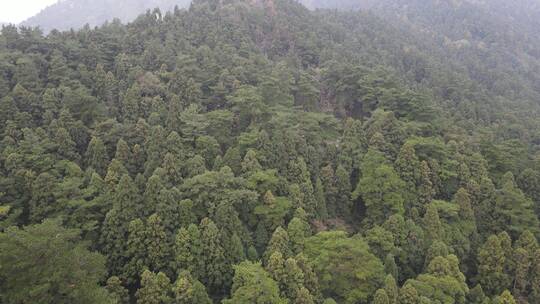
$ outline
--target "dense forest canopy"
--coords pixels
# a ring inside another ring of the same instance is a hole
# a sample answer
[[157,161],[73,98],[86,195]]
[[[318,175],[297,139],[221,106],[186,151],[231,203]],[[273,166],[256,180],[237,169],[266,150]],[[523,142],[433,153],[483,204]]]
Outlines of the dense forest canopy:
[[[188,9],[149,10],[124,26],[119,22],[43,35],[41,28],[2,26],[0,42],[0,304],[44,303],[235,304],[465,304],[540,303],[540,63],[539,10],[537,1],[424,1],[384,0],[356,10],[310,9],[293,0],[195,0]],[[318,7],[317,0],[305,4]]]

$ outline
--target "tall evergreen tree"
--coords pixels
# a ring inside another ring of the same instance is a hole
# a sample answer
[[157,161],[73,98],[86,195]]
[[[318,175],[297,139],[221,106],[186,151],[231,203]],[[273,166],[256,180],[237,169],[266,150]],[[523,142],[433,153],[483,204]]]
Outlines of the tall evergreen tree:
[[164,304],[171,303],[171,299],[170,292],[171,286],[169,278],[165,274],[161,272],[157,273],[157,274],[145,269],[141,276],[141,286],[138,290],[136,294],[137,304]]
[[201,281],[208,287],[211,294],[222,294],[224,291],[224,286],[228,283],[223,280],[230,266],[226,264],[225,255],[221,242],[220,232],[214,222],[207,218],[205,218],[200,222],[201,242],[201,254],[200,258],[202,262],[202,270]]

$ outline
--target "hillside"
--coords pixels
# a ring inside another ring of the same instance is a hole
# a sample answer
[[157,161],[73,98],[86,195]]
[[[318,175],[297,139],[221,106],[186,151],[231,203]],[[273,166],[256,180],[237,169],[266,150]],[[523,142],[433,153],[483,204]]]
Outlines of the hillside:
[[540,43],[534,2],[383,0],[357,10],[309,9],[293,0],[196,0],[187,10],[148,11],[127,24],[114,22],[98,27],[42,35],[37,29],[6,26],[0,36],[0,303],[220,304],[511,304],[540,303],[540,80]]
[[36,15],[22,22],[21,25],[26,26],[39,26],[46,34],[54,29],[62,30],[79,29],[87,24],[91,27],[99,26],[107,21],[111,22],[115,19],[125,22],[131,21],[144,12],[149,9],[159,8],[164,12],[173,10],[175,6],[182,8],[187,7],[191,1],[189,0],[61,0],[56,3],[44,9]]

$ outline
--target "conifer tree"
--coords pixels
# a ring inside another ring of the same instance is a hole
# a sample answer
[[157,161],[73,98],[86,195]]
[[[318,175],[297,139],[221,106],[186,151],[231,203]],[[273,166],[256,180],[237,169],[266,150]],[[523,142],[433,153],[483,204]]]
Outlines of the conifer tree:
[[220,294],[224,292],[224,287],[227,283],[224,279],[230,265],[226,265],[225,254],[221,242],[220,232],[214,222],[207,218],[204,218],[200,224],[201,256],[197,259],[201,259],[202,265],[202,272],[201,279],[204,284],[208,287],[211,294]]
[[369,226],[375,225],[383,223],[385,219],[394,214],[404,214],[405,183],[400,179],[394,170],[390,165],[379,165],[375,163],[371,163],[371,161],[368,157],[363,164],[365,169],[353,195],[353,198],[361,198],[366,207],[366,211],[367,215],[364,221]]
[[261,266],[262,265],[246,261],[236,266],[231,293],[231,298],[223,301],[224,304],[244,304],[261,303],[282,304],[286,304],[287,300],[280,297],[278,285]]
[[504,267],[506,262],[505,254],[501,242],[497,236],[491,235],[487,240],[478,253],[478,260],[479,264],[478,269],[478,281],[485,289],[488,295],[496,295],[506,288],[508,279],[504,271]]
[[161,219],[157,214],[153,214],[147,220],[145,233],[146,241],[144,242],[148,258],[147,266],[155,271],[161,271],[165,273],[172,273],[169,270],[169,263],[171,255],[171,249],[168,236],[166,232],[165,228]]
[[529,300],[531,303],[535,303],[539,301],[540,301],[540,249],[537,249],[533,254],[531,262],[532,267],[531,268],[531,280],[530,278],[531,291],[529,295]]
[[418,293],[415,287],[410,284],[405,284],[401,289],[399,293],[399,304],[420,304],[420,301]]
[[183,227],[179,230],[176,236],[174,249],[175,253],[176,272],[179,273],[186,270],[196,278],[202,278],[203,274],[203,270],[202,259],[199,259],[202,253],[202,246],[199,228],[195,224],[190,224],[187,229]]
[[129,176],[124,175],[116,187],[112,195],[113,207],[106,215],[102,229],[101,239],[103,246],[103,250],[106,254],[108,259],[109,268],[113,274],[118,274],[125,262],[126,242],[128,235],[128,226],[131,221],[137,218],[141,215],[140,202],[138,191]]
[[273,234],[267,247],[264,256],[264,261],[269,261],[269,259],[274,252],[278,251],[282,254],[284,258],[291,256],[290,241],[287,231],[280,227],[278,227]]
[[129,291],[123,286],[121,281],[118,277],[114,276],[112,276],[107,280],[106,284],[106,288],[109,293],[116,303],[121,304],[129,304],[130,302]]
[[312,296],[309,291],[305,287],[301,287],[298,291],[296,297],[294,301],[294,304],[313,304],[315,303]]
[[531,258],[528,251],[521,247],[516,249],[513,259],[514,259],[516,265],[515,270],[513,288],[513,293],[518,299],[527,298],[528,290],[530,282],[529,272],[531,267]]
[[432,180],[433,173],[430,168],[428,163],[425,161],[420,162],[420,167],[419,174],[420,172],[419,178],[417,182],[417,191],[420,205],[419,208],[420,210],[424,210],[425,206],[431,202],[436,193]]
[[137,304],[166,304],[171,302],[170,289],[171,291],[170,280],[164,273],[160,272],[156,274],[146,269],[141,276],[141,280],[140,284],[141,286],[136,293]]
[[107,152],[102,140],[97,137],[93,137],[88,146],[85,155],[85,162],[86,166],[94,169],[100,176],[104,177],[107,169],[108,161],[108,157]]
[[424,227],[428,238],[431,242],[438,240],[443,240],[443,229],[442,224],[440,220],[438,211],[435,205],[431,204],[427,206],[427,208],[423,220]]
[[127,240],[126,255],[128,259],[127,263],[124,266],[123,276],[128,283],[132,284],[136,281],[138,277],[148,265],[149,261],[147,256],[145,242],[146,244],[147,238],[145,224],[141,219],[137,219],[130,222],[129,227],[129,234]]
[[334,171],[332,166],[328,165],[321,169],[321,181],[323,185],[325,198],[326,206],[328,217],[333,218],[337,215],[336,211],[337,205],[337,193],[335,177]]
[[343,166],[338,166],[335,173],[335,189],[336,193],[335,200],[335,206],[336,214],[340,217],[345,219],[349,219],[352,213],[353,209],[351,197],[353,195],[351,194],[352,188],[350,180],[350,176]]
[[188,271],[182,271],[179,275],[176,281],[173,286],[174,300],[174,304],[211,304],[212,302],[208,295],[204,286],[197,280],[192,277]]
[[504,290],[501,295],[495,298],[494,303],[497,304],[517,304],[516,300],[515,299],[511,293],[507,290]]
[[396,281],[392,275],[387,275],[384,282],[384,289],[385,293],[388,298],[388,303],[391,304],[398,304],[399,289],[398,288]]
[[120,161],[113,159],[110,163],[107,169],[107,172],[105,176],[104,180],[109,187],[110,189],[114,189],[119,182],[123,176],[128,174],[128,171]]
[[289,236],[291,247],[293,254],[298,254],[303,251],[304,247],[305,238],[309,236],[309,224],[303,220],[298,217],[294,217],[289,223],[287,230]]
[[417,186],[417,182],[420,180],[421,174],[420,172],[421,168],[420,162],[415,152],[414,145],[410,143],[405,143],[401,148],[395,163],[395,168],[401,179],[405,182],[407,189],[407,195],[406,202],[413,205],[407,208],[418,207],[418,202],[414,202],[418,200]]
[[385,290],[383,289],[378,289],[374,296],[373,303],[374,304],[389,304],[390,302]]
[[127,142],[122,139],[119,139],[116,145],[115,155],[115,159],[121,162],[127,168],[130,173],[134,173],[134,171],[131,165],[133,159],[131,150],[128,145]]

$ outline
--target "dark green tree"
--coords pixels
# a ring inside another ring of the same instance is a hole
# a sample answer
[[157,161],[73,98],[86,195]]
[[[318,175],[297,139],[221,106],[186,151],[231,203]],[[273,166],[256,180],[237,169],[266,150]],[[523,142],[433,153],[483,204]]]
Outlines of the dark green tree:
[[106,275],[105,260],[100,254],[88,251],[87,247],[80,240],[79,231],[63,228],[58,221],[46,220],[41,224],[28,226],[23,229],[11,227],[0,234],[0,261],[2,265],[0,285],[2,289],[2,299],[10,303],[36,303],[40,302],[53,303],[113,303],[106,290],[98,284]]
[[156,274],[146,269],[142,274],[140,283],[141,287],[137,290],[136,294],[137,304],[166,304],[171,303],[171,284],[169,279],[164,273],[160,272]]

